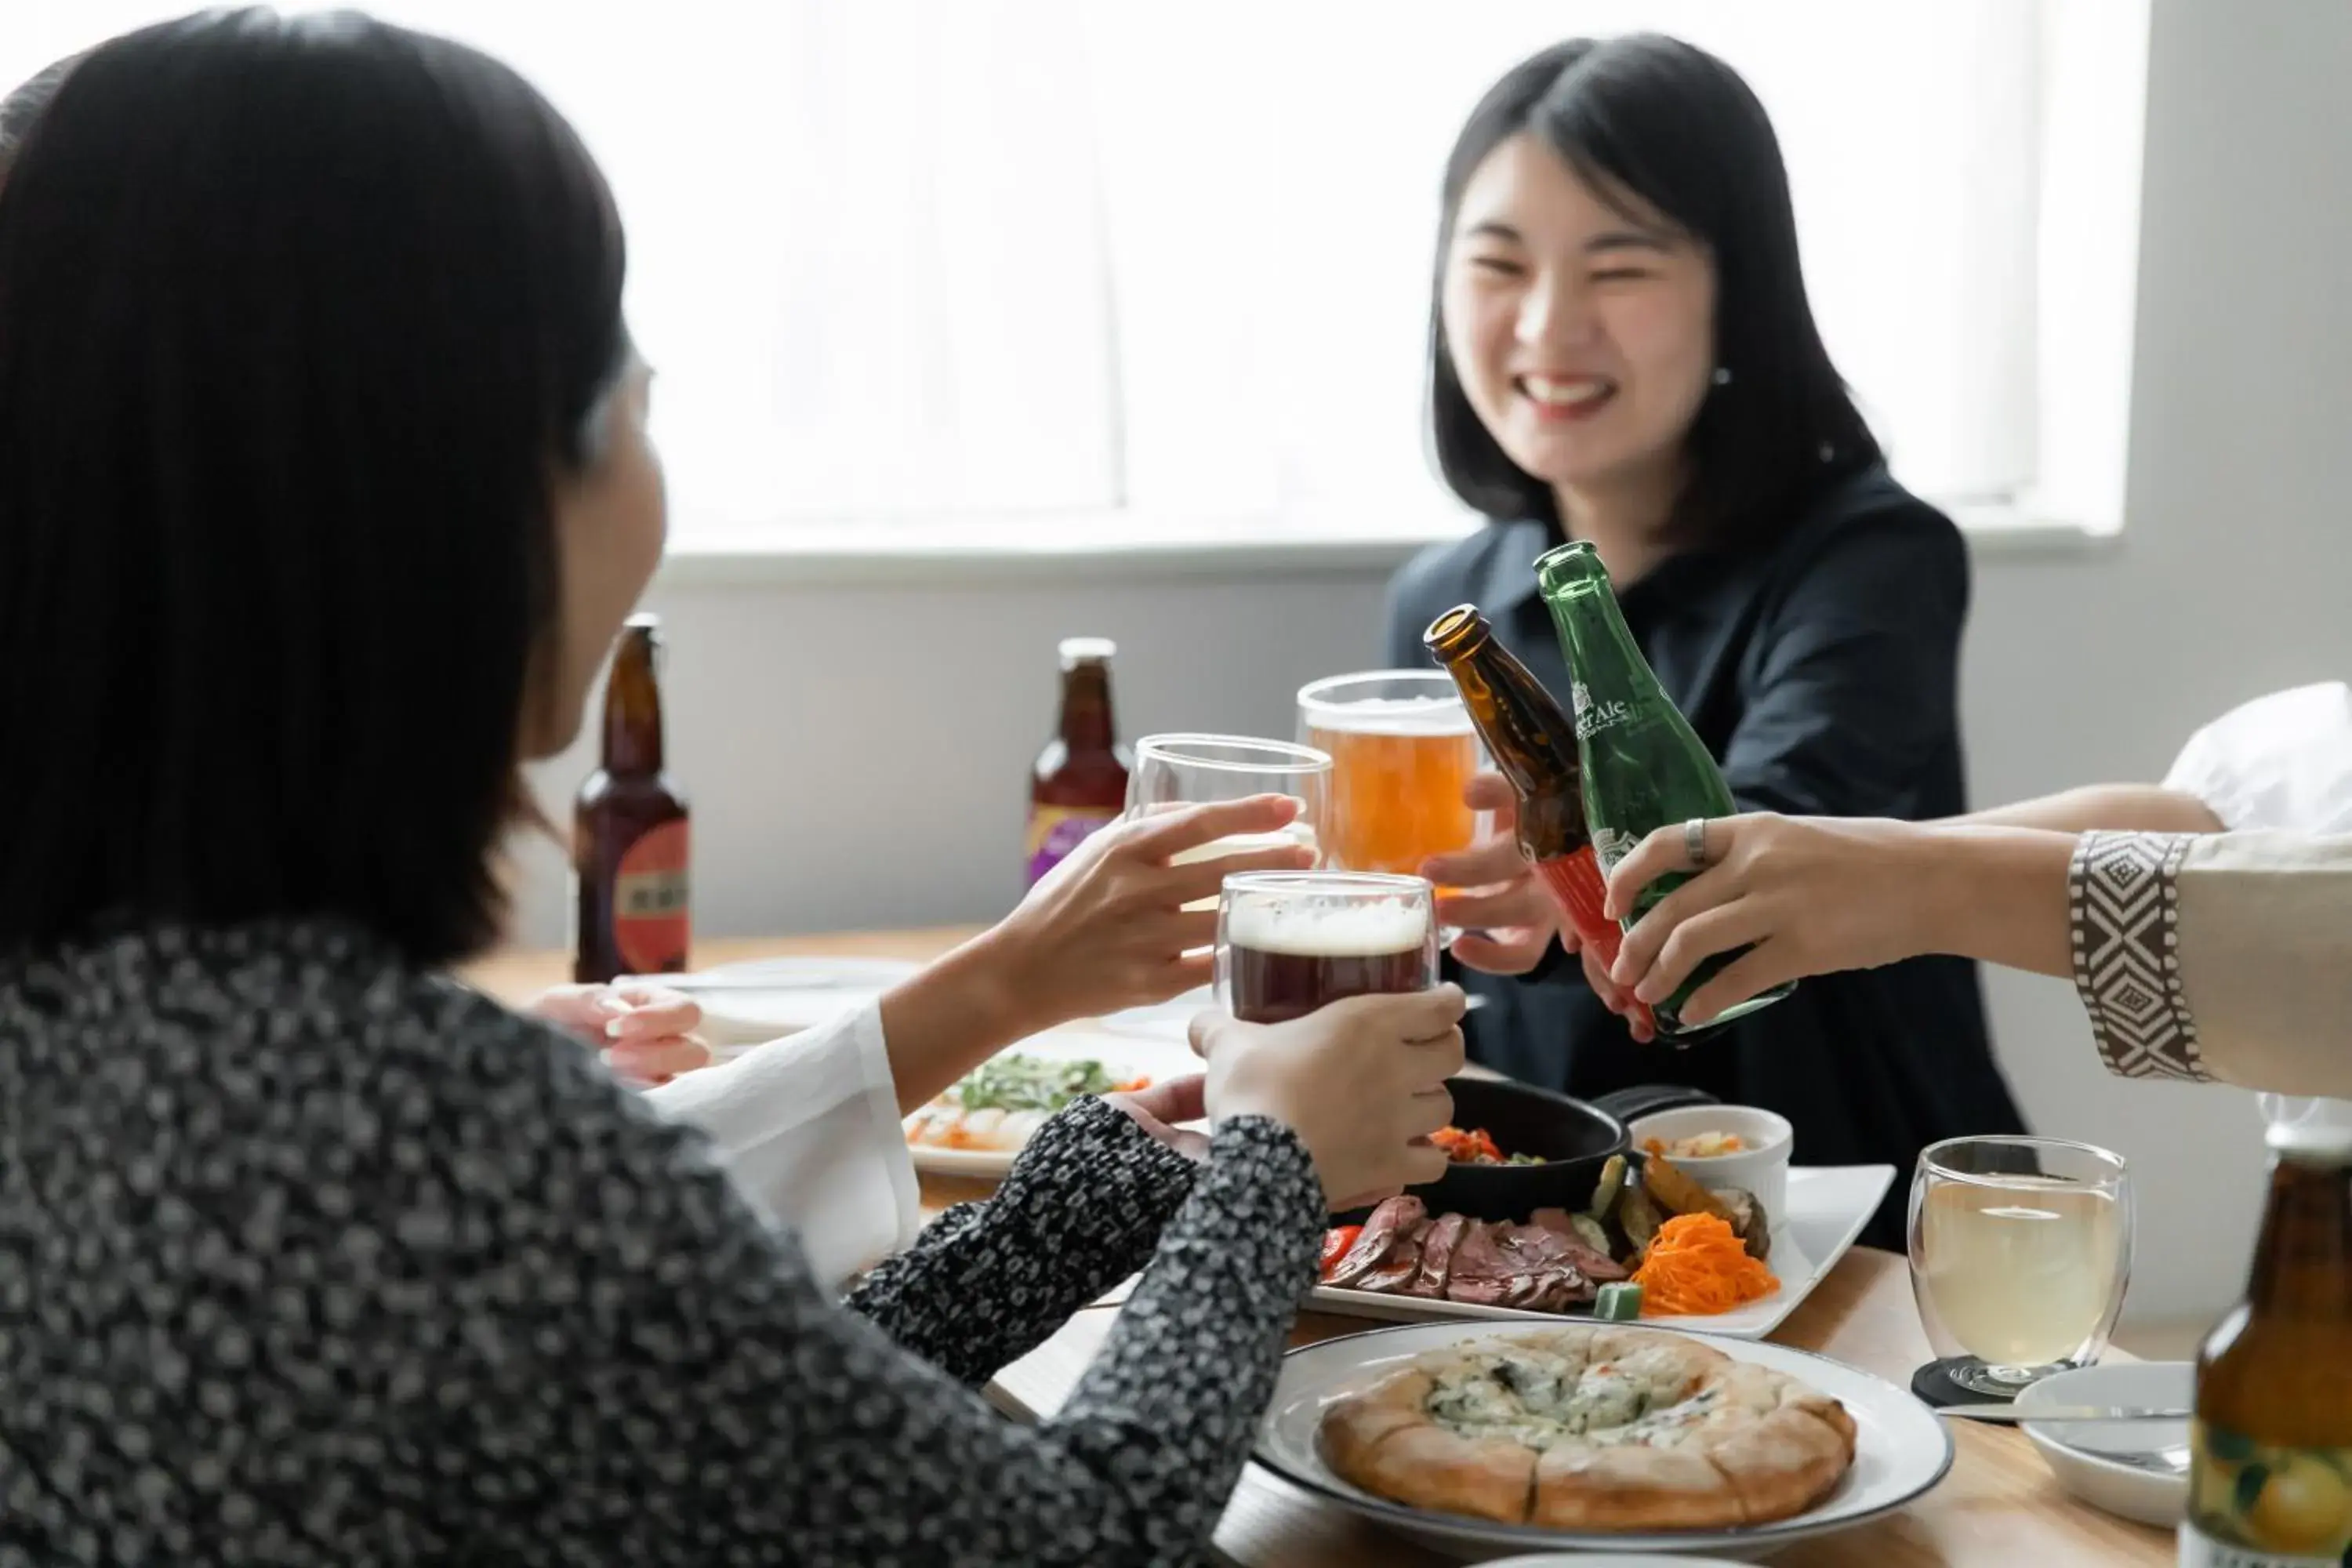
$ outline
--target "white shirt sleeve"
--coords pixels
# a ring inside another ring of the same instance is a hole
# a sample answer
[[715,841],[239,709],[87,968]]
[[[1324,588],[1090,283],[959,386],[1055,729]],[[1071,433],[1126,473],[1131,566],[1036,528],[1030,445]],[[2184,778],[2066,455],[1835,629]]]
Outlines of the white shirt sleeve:
[[2194,795],[2209,806],[2230,831],[2277,830],[2314,835],[2352,835],[2352,689],[2342,683],[2324,683],[2271,694],[2245,704],[2208,725],[2190,739],[2164,781],[2166,787]]
[[667,1117],[698,1126],[714,1140],[738,1187],[775,1219],[793,1226],[820,1276],[835,1288],[906,1244],[920,1226],[919,1193],[898,1110],[878,1003],[751,1049],[727,1062],[682,1076],[646,1092],[646,1100]]

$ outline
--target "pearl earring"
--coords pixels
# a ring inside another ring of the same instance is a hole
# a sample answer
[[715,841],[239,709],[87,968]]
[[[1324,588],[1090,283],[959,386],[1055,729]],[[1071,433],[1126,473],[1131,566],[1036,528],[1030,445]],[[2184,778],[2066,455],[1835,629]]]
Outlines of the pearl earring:
[[1714,384],[1718,387],[1727,385],[1732,382],[1733,376],[1731,370],[1727,366],[1718,365],[1714,371],[1712,378]]

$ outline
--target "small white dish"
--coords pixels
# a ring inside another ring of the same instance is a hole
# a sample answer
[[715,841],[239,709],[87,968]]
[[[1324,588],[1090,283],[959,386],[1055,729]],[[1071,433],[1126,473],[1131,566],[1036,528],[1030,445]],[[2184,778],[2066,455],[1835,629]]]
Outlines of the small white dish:
[[[1675,1552],[1748,1562],[1795,1542],[1840,1531],[1900,1510],[1940,1483],[1950,1468],[1955,1447],[1945,1424],[1916,1396],[1873,1374],[1816,1354],[1773,1344],[1689,1335],[1733,1358],[1788,1373],[1842,1403],[1856,1423],[1856,1458],[1842,1483],[1817,1506],[1785,1521],[1747,1528],[1668,1532],[1575,1532],[1503,1523],[1402,1505],[1357,1488],[1333,1472],[1323,1459],[1318,1433],[1325,1406],[1344,1394],[1367,1386],[1416,1354],[1498,1336],[1496,1324],[1430,1323],[1370,1331],[1294,1349],[1287,1353],[1252,1458],[1273,1474],[1334,1504],[1459,1558],[1510,1550],[1636,1556],[1649,1568]],[[1574,1559],[1580,1568],[1597,1560],[1590,1554]]]
[[1596,1554],[1581,1552],[1544,1552],[1486,1561],[1483,1568],[1738,1568],[1727,1559],[1671,1554],[1638,1554],[1613,1552]]
[[1794,1148],[1793,1129],[1785,1118],[1761,1108],[1708,1104],[1661,1111],[1633,1121],[1628,1129],[1633,1149],[1643,1152],[1652,1138],[1667,1142],[1711,1132],[1739,1137],[1744,1146],[1738,1152],[1702,1158],[1669,1154],[1675,1165],[1709,1189],[1734,1187],[1748,1191],[1759,1200],[1775,1230],[1784,1222],[1788,1173]]
[[[1767,1265],[1781,1284],[1774,1293],[1717,1316],[1646,1318],[1642,1326],[1683,1329],[1727,1338],[1761,1341],[1777,1329],[1849,1249],[1878,1207],[1897,1173],[1891,1164],[1845,1167],[1800,1167],[1790,1176],[1785,1213],[1779,1216]],[[1567,1313],[1539,1312],[1318,1285],[1309,1296],[1315,1310],[1392,1322],[1483,1321],[1493,1322],[1552,1322],[1590,1318],[1584,1308]]]
[[[2029,1420],[2019,1423],[2063,1488],[2096,1508],[2135,1521],[2167,1528],[2177,1525],[2185,1511],[2190,1485],[2185,1461],[2189,1438],[2187,1421],[2076,1422],[2037,1424]],[[2039,1406],[2189,1407],[2194,1400],[2194,1367],[2186,1362],[2118,1363],[2089,1366],[2053,1375],[2022,1390],[2013,1403],[2021,1413]],[[2178,1469],[2149,1468],[2176,1458],[2184,1461]]]

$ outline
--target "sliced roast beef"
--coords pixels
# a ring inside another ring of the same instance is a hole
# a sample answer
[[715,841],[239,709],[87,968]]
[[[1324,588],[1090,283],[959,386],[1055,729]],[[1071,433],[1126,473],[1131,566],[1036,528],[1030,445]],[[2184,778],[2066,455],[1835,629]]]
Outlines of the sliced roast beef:
[[1499,1239],[1503,1226],[1475,1221],[1466,1226],[1454,1251],[1445,1293],[1446,1299],[1465,1303],[1493,1306],[1508,1306],[1515,1292],[1523,1295],[1532,1288],[1528,1267],[1504,1250]]
[[1409,1285],[1421,1267],[1425,1238],[1433,1227],[1425,1216],[1399,1230],[1386,1257],[1354,1281],[1354,1289],[1381,1292],[1395,1292]]
[[1567,1211],[1557,1208],[1537,1209],[1528,1228],[1538,1229],[1563,1243],[1566,1250],[1562,1254],[1580,1274],[1592,1281],[1612,1281],[1627,1278],[1627,1270],[1605,1253],[1596,1250],[1574,1225]]
[[1541,1271],[1541,1287],[1528,1305],[1531,1310],[1558,1312],[1575,1305],[1591,1302],[1597,1295],[1597,1287],[1571,1265],[1563,1262],[1546,1266]]
[[1420,1265],[1412,1279],[1402,1288],[1407,1294],[1434,1300],[1444,1299],[1454,1250],[1466,1228],[1474,1223],[1460,1214],[1448,1214],[1434,1221],[1422,1241]]
[[1349,1287],[1389,1256],[1399,1233],[1424,1218],[1427,1211],[1420,1199],[1402,1194],[1380,1205],[1367,1220],[1359,1237],[1324,1279],[1326,1285]]

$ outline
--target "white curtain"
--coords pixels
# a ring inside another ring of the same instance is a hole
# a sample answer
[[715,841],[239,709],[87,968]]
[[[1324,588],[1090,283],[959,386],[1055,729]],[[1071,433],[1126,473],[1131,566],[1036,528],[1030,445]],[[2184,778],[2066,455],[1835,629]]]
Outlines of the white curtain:
[[[1813,301],[1831,347],[1910,484],[1945,499],[2001,497],[2034,474],[2038,75],[2036,0],[1892,5],[1882,0],[1488,0],[1455,6],[1337,0],[1193,0],[1181,7],[1055,0],[686,0],[621,7],[540,0],[381,0],[375,14],[476,43],[516,65],[572,118],[611,178],[630,231],[632,322],[660,374],[655,405],[680,536],[717,541],[801,521],[961,520],[975,533],[1051,512],[1234,521],[1300,529],[1408,524],[1451,511],[1425,461],[1421,393],[1438,181],[1452,135],[1484,87],[1524,54],[1570,34],[1656,27],[1719,52],[1748,79],[1775,119],[1790,167]],[[61,52],[181,8],[131,0],[15,0],[0,40],[0,74],[12,83]]]

